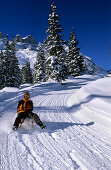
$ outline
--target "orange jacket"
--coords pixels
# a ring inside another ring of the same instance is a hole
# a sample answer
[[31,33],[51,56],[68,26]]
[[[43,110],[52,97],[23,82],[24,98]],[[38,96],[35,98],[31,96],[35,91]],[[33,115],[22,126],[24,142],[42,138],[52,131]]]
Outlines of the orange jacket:
[[19,113],[28,111],[29,112],[33,111],[33,102],[30,100],[26,101],[25,99],[21,100],[20,100],[17,107],[17,112]]

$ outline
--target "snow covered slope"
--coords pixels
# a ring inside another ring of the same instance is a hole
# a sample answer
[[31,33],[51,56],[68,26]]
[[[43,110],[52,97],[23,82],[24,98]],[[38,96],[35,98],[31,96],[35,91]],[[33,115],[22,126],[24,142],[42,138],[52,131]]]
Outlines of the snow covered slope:
[[[102,78],[87,85],[80,88],[81,89],[77,91],[76,94],[72,94],[68,99],[67,102],[67,106],[71,108],[72,106],[71,112],[73,109],[73,105],[75,110],[75,106],[77,106],[79,108],[81,108],[82,106],[83,112],[76,115],[76,116],[78,115],[85,120],[93,119],[99,126],[100,127],[100,131],[106,129],[108,132],[109,134],[111,131],[111,90],[110,86],[111,82],[111,77],[109,78]],[[89,112],[86,111],[90,110],[89,111]]]
[[30,66],[33,70],[34,66],[34,64],[36,60],[37,55],[37,51],[33,50],[30,50],[30,46],[29,48],[24,49],[20,49],[20,47],[16,53],[16,55],[19,61],[20,67],[21,69],[26,63],[26,61],[30,61]]
[[93,74],[91,75],[96,74],[101,74],[102,72],[102,74],[107,72],[96,64],[94,62],[91,58],[87,56],[83,56],[84,62],[85,72],[84,70],[85,74]]
[[[1,112],[0,123],[0,170],[46,170],[76,170],[74,169],[83,170],[111,170],[111,110],[110,106],[111,100],[111,78],[102,78],[98,80],[99,76],[87,76],[85,75],[80,77],[67,80],[67,84],[62,85],[53,82],[30,85],[31,84],[22,85],[20,89],[10,88],[6,88],[0,91],[0,108]],[[19,127],[18,131],[14,132],[11,128],[12,125],[16,116],[16,109],[18,100],[22,99],[23,93],[25,90],[29,90],[32,99],[34,104],[34,112],[38,113],[41,119],[47,127],[47,128],[43,130],[35,124],[34,128],[32,128],[30,123],[28,119],[26,119],[21,129]]]
[[0,50],[4,50],[5,48],[5,43],[6,39],[3,38],[2,40],[0,37]]
[[[35,41],[34,40],[32,41],[32,37],[30,41],[30,37],[32,36],[27,36],[23,38],[20,37],[20,35],[17,35],[16,38],[17,42],[16,43],[17,50],[16,55],[19,61],[20,67],[21,68],[25,65],[26,61],[30,61],[31,67],[33,69],[37,54],[37,45]],[[106,74],[106,71],[94,63],[92,59],[90,57],[84,56],[83,55],[84,60],[85,70],[85,74]],[[4,50],[5,48],[5,43],[6,39],[4,38],[0,39],[0,50]],[[68,51],[68,46],[65,46],[65,49],[67,53]],[[30,43],[28,42],[35,42],[35,44]],[[22,41],[25,40],[27,41]],[[26,42],[28,43],[25,43]]]
[[[30,61],[31,67],[33,69],[37,54],[37,44],[28,43],[28,41],[31,42],[26,38],[30,36],[27,36],[23,38],[24,41],[25,39],[27,43],[21,42],[16,42],[16,48],[17,46],[16,51],[16,55],[19,61],[20,67],[21,69],[26,63],[26,61]],[[2,40],[0,37],[0,50],[4,51],[5,48],[6,38],[2,38]],[[11,44],[11,41],[10,42]]]

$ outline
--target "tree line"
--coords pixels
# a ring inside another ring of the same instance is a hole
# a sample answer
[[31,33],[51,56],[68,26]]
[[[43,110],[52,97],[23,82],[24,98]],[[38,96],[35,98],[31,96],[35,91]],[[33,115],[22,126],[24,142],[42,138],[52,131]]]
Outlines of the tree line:
[[12,42],[10,43],[9,44],[8,35],[6,39],[5,52],[1,51],[0,56],[0,89],[7,86],[8,87],[18,87],[22,84],[27,83],[35,83],[48,81],[50,79],[54,80],[60,83],[66,79],[70,75],[74,76],[74,77],[78,76],[82,73],[84,65],[83,64],[83,58],[79,51],[81,49],[78,47],[78,42],[75,35],[73,27],[69,39],[69,47],[68,51],[65,50],[66,44],[66,42],[62,39],[63,33],[62,35],[63,28],[61,28],[61,26],[59,22],[60,18],[56,11],[56,5],[53,3],[51,6],[51,14],[49,14],[48,25],[49,23],[49,25],[46,32],[47,36],[45,42],[44,40],[44,44],[39,43],[38,46],[37,50],[36,63],[35,61],[33,72],[32,71],[30,67],[30,63],[27,61],[25,67],[24,65],[20,71],[18,60],[16,56],[16,45],[14,37],[12,38]]

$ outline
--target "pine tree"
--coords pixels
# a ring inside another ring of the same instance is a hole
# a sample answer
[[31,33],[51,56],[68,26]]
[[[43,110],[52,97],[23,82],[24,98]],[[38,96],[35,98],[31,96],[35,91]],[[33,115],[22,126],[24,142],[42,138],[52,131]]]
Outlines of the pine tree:
[[12,41],[12,42],[10,46],[11,50],[10,54],[11,58],[11,62],[10,60],[11,66],[10,74],[11,78],[11,86],[14,87],[19,87],[19,86],[21,82],[20,70],[18,60],[16,56],[16,49],[15,40],[13,36]]
[[67,76],[67,70],[65,64],[64,65],[65,59],[65,52],[64,47],[65,41],[62,40],[62,36],[64,36],[61,34],[63,30],[61,27],[61,25],[59,23],[59,16],[60,15],[56,14],[56,7],[54,3],[51,6],[51,14],[49,14],[49,18],[48,20],[49,26],[46,32],[47,34],[47,39],[45,41],[45,46],[47,50],[46,68],[46,80],[48,80],[50,78],[55,80],[59,82],[62,82],[63,79],[64,81]]
[[3,54],[1,51],[1,60],[0,58],[1,62],[0,69],[1,69],[4,76],[2,76],[1,81],[1,83],[0,84],[3,86],[0,88],[5,87],[19,87],[21,79],[19,65],[18,66],[18,61],[16,55],[15,42],[13,37],[12,42],[10,45],[8,38],[8,36],[7,34],[6,45],[4,55]]
[[80,48],[77,47],[78,43],[78,41],[76,39],[75,32],[74,34],[74,30],[73,28],[69,39],[69,51],[67,55],[66,62],[69,76],[70,75],[75,76],[79,76],[82,70],[82,65],[83,67],[82,62],[83,62],[82,57],[79,53]]
[[4,59],[3,52],[1,50],[0,57],[0,89],[1,89],[6,86],[3,85],[5,85],[4,72]]
[[43,48],[41,43],[39,43],[37,52],[37,56],[36,61],[34,65],[34,68],[33,81],[35,83],[43,81],[45,81],[45,56]]
[[21,81],[22,84],[28,83],[32,83],[32,72],[30,66],[30,62],[27,61],[25,66],[23,67],[22,68]]
[[10,44],[8,39],[8,35],[7,34],[6,42],[5,46],[6,46],[4,54],[4,72],[5,84],[5,88],[6,86],[9,87],[11,86],[11,51]]
[[25,84],[26,82],[26,71],[25,66],[22,67],[21,76],[21,84]]
[[3,35],[1,31],[0,34],[0,39],[3,39]]
[[80,54],[79,55],[78,65],[79,67],[80,72],[79,70],[79,75],[83,72],[85,68],[84,64],[84,60],[82,55]]
[[32,76],[32,72],[30,66],[30,62],[27,61],[26,64],[26,68],[25,66],[26,70],[26,82],[28,83],[32,83],[32,79],[33,81]]

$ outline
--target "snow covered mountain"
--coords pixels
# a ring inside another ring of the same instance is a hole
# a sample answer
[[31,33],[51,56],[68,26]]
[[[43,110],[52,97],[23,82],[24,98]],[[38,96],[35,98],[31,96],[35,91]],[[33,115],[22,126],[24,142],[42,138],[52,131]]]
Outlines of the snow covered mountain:
[[21,37],[18,33],[18,36],[17,34],[15,40],[18,42],[28,43],[31,44],[37,44],[36,40],[30,35],[27,36],[23,38],[21,38]]
[[[20,68],[25,65],[26,61],[30,61],[31,68],[33,69],[37,54],[37,43],[31,35],[29,35],[23,38],[18,34],[15,39],[16,39],[16,46],[17,48],[16,55],[19,61],[20,67]],[[94,63],[94,62],[90,57],[84,56],[83,55],[84,61],[85,70],[84,73],[87,74],[102,74],[106,73],[106,71]],[[1,34],[0,35],[0,50],[4,50],[5,48],[5,46],[6,38],[3,38]],[[68,47],[67,46],[65,47],[66,51],[68,51]]]
[[[16,35],[16,39],[15,37],[16,43],[16,55],[19,61],[20,67],[21,68],[25,65],[26,61],[30,61],[31,66],[32,70],[33,68],[37,54],[37,43],[31,35],[29,35],[23,38],[20,37],[20,35]],[[3,38],[1,34],[0,35],[0,50],[4,51],[5,48],[6,38]]]
[[96,74],[104,74],[107,72],[102,68],[100,67],[96,64],[94,62],[91,58],[87,56],[83,56],[84,61],[84,65],[85,69],[84,73],[89,74],[93,74],[91,75]]

